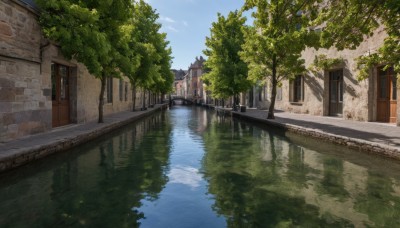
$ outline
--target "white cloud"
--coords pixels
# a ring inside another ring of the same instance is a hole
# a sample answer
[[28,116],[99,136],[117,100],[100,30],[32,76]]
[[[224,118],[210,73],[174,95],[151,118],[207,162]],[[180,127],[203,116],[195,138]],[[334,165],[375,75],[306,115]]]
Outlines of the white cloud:
[[194,189],[200,186],[200,183],[202,179],[202,177],[199,173],[198,169],[194,168],[195,167],[182,166],[178,166],[176,167],[171,169],[170,174],[169,172],[170,183],[175,183],[187,185]]
[[163,21],[170,23],[175,23],[175,20],[171,19],[173,18],[167,17],[160,17],[160,20]]
[[179,30],[172,26],[167,26],[166,28],[170,30],[175,32],[179,32]]

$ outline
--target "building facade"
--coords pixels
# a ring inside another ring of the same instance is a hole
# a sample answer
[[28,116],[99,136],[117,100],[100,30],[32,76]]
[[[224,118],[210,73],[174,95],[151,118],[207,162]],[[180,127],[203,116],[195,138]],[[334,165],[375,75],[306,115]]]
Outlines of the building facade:
[[[343,61],[329,69],[325,69],[318,71],[309,70],[306,74],[297,76],[291,81],[287,80],[282,82],[282,86],[277,89],[276,109],[297,113],[308,114],[320,116],[329,116],[359,121],[382,122],[395,124],[400,126],[400,114],[399,99],[397,95],[400,91],[397,78],[393,68],[383,69],[383,65],[378,65],[371,69],[369,77],[362,81],[357,81],[357,64],[355,59],[359,57],[376,53],[387,35],[382,26],[374,32],[374,35],[364,40],[359,47],[354,50],[347,50],[339,51],[334,48],[317,50],[313,48],[308,48],[302,53],[302,57],[305,61],[306,68],[310,69],[316,56],[324,55],[330,59],[342,59]],[[254,101],[249,104],[258,108],[265,109],[269,107],[270,100],[269,96],[271,90],[268,84],[267,86],[256,87],[247,96],[247,101]]]
[[184,84],[184,78],[187,73],[188,72],[181,69],[179,70],[172,69],[172,73],[173,72],[175,76],[174,87],[174,94],[177,96],[185,97]]
[[187,72],[184,76],[182,82],[182,88],[185,99],[191,100],[196,104],[201,104],[205,103],[205,98],[204,96],[205,92],[203,82],[201,77],[204,74],[203,67],[205,60],[201,55],[200,57],[196,57],[196,58],[195,62],[190,65]]
[[[85,66],[75,61],[66,60],[62,55],[58,46],[52,42],[43,38],[38,21],[38,11],[32,0],[1,0],[0,5],[0,131],[0,143],[37,133],[48,131],[56,127],[96,120],[98,116],[98,108],[101,82],[89,73]],[[105,115],[133,109],[133,91],[128,80],[124,79],[108,78],[107,83],[104,110]],[[136,106],[140,107],[141,93],[137,91]]]

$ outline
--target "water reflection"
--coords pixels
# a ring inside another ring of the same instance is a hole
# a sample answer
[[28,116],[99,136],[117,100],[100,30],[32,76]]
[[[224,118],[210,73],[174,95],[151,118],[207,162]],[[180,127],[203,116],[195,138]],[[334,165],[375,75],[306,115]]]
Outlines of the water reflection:
[[172,183],[176,183],[183,184],[189,186],[193,189],[199,187],[202,179],[202,177],[199,173],[199,169],[192,167],[176,166],[174,169],[173,167],[168,175],[170,179],[169,183],[174,184]]
[[[395,175],[389,176],[385,172],[366,166],[360,166],[353,163],[354,158],[343,159],[335,154],[357,153],[358,158],[355,163],[376,163],[371,166],[388,165],[389,162],[352,151],[347,151],[343,148],[315,141],[311,144],[309,139],[283,132],[279,130],[263,131],[251,125],[221,117],[216,117],[210,124],[209,130],[203,135],[205,150],[202,171],[209,184],[208,188],[210,193],[215,196],[214,211],[226,218],[228,227],[290,227],[294,226],[309,227],[363,227],[367,226],[388,227],[400,227],[400,186],[399,177]],[[399,171],[399,165],[391,162],[392,171]],[[322,146],[323,150],[314,151]]]
[[156,200],[168,180],[167,174],[169,167],[168,163],[170,150],[169,138],[171,130],[170,122],[161,113],[144,121],[102,138],[81,148],[46,159],[37,163],[2,175],[0,187],[0,227],[78,227],[82,226],[95,227],[138,227],[140,219],[146,216],[134,208],[141,207],[141,199]]
[[400,227],[400,164],[293,134],[276,129],[263,129],[254,124],[239,121],[199,108],[178,107],[166,113],[155,115],[69,152],[58,154],[10,172],[0,175],[0,227],[213,227]]

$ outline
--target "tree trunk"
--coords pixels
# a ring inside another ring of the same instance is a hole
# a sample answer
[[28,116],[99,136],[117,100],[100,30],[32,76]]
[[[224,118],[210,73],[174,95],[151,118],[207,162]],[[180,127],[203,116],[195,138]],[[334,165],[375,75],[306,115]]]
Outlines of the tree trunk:
[[106,85],[106,77],[103,73],[101,80],[101,88],[99,98],[99,104],[98,108],[99,114],[98,119],[98,123],[104,123],[103,116],[104,97],[104,96]]
[[133,85],[132,91],[133,95],[132,98],[133,102],[133,106],[132,111],[135,111],[136,109],[136,86]]
[[278,81],[277,80],[277,74],[276,76],[277,70],[277,66],[276,55],[274,55],[272,61],[273,61],[272,66],[272,86],[271,103],[268,112],[267,120],[268,119],[275,119],[274,114],[274,110],[275,102],[276,98]]

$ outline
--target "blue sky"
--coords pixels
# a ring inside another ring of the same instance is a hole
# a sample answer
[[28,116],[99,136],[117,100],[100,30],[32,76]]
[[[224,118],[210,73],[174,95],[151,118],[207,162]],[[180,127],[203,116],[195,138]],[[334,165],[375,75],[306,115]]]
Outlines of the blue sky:
[[202,52],[205,48],[205,37],[210,35],[210,31],[211,23],[216,21],[218,12],[225,16],[231,11],[242,8],[244,0],[146,0],[156,10],[160,17],[159,21],[162,25],[162,32],[167,32],[167,38],[170,42],[174,56],[172,68],[186,70],[196,57],[201,55],[205,57]]

